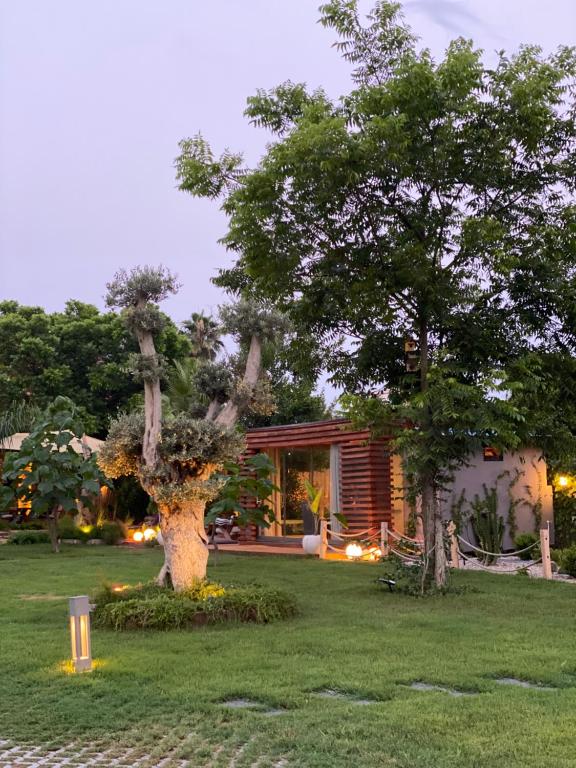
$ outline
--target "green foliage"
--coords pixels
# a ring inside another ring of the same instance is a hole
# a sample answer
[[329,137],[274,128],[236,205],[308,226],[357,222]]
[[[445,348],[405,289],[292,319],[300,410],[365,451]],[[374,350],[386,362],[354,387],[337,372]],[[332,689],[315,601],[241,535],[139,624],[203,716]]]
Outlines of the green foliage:
[[[5,423],[4,432],[29,431],[33,418],[57,396],[65,392],[76,404],[88,433],[103,437],[106,433],[110,415],[127,406],[139,386],[125,374],[131,353],[137,352],[137,346],[120,315],[113,312],[101,313],[96,307],[76,301],[68,301],[64,311],[49,314],[39,307],[26,307],[14,302],[0,302],[0,412]],[[164,328],[157,336],[157,350],[168,362],[189,355],[189,341],[165,315]],[[35,408],[36,412],[25,419],[16,417]]]
[[558,547],[568,547],[576,543],[576,497],[572,488],[567,492],[555,487],[553,498],[555,540]]
[[570,547],[559,550],[556,550],[554,554],[554,561],[558,564],[561,571],[575,578],[576,578],[576,544]]
[[[454,585],[449,581],[441,588],[437,587],[424,573],[424,567],[422,563],[408,564],[396,555],[392,554],[382,560],[383,567],[378,576],[386,581],[380,582],[385,590],[415,597],[431,596],[436,594],[459,593],[463,591],[462,587]],[[385,582],[394,582],[389,584]]]
[[[239,458],[244,446],[244,440],[236,431],[225,429],[209,421],[192,417],[185,413],[178,413],[162,425],[162,440],[159,446],[159,454],[162,464],[158,470],[159,474],[155,481],[176,482],[203,476],[206,472],[206,465],[220,466],[226,461]],[[108,439],[98,456],[98,463],[107,476],[113,478],[139,473],[144,432],[144,415],[140,413],[123,414],[111,423]]]
[[433,476],[437,485],[441,488],[449,484],[456,469],[464,464],[469,455],[482,449],[485,444],[514,447],[519,445],[518,427],[523,424],[523,414],[504,397],[505,393],[520,387],[518,383],[489,376],[479,377],[474,384],[464,383],[453,365],[445,363],[430,367],[427,390],[413,394],[409,400],[396,403],[380,398],[369,398],[353,395],[345,395],[340,398],[340,404],[343,412],[355,426],[368,426],[375,436],[392,436],[396,451],[403,456],[404,471],[412,481],[409,493],[413,497],[422,490],[422,478]]
[[[532,545],[538,543],[540,539],[538,535],[529,532],[517,535],[514,540],[514,547],[516,551],[523,550]],[[537,560],[540,556],[540,548],[538,545],[527,551],[521,552],[518,556],[523,560]]]
[[76,511],[77,499],[82,498],[85,505],[90,505],[93,497],[99,494],[101,485],[106,482],[98,469],[94,455],[85,456],[75,451],[71,444],[81,439],[85,432],[83,424],[72,401],[64,397],[58,397],[34,423],[31,431],[18,452],[8,452],[4,462],[2,479],[7,485],[3,486],[5,504],[10,503],[10,497],[31,503],[31,515],[57,517],[60,511],[68,512]]
[[108,306],[126,308],[132,311],[142,302],[149,304],[144,309],[145,314],[134,322],[134,327],[146,327],[148,322],[147,318],[150,314],[156,316],[153,305],[165,299],[171,294],[177,293],[179,286],[176,276],[172,275],[169,270],[163,267],[138,266],[129,271],[123,269],[118,271],[113,280],[107,284],[107,294],[106,301]]
[[274,518],[274,511],[267,503],[270,499],[273,492],[280,490],[271,479],[275,472],[275,467],[269,456],[265,453],[259,453],[246,459],[242,464],[234,462],[227,462],[224,467],[224,473],[218,476],[222,486],[217,500],[210,506],[206,518],[206,522],[212,522],[219,516],[228,516],[234,513],[237,517],[237,521],[239,525],[255,524],[261,527],[269,527]]
[[63,516],[58,521],[57,530],[59,539],[70,540],[76,540],[84,542],[92,538],[97,538],[97,536],[83,530],[75,524],[74,519],[68,516]]
[[213,361],[224,347],[224,345],[220,337],[221,331],[220,325],[210,316],[194,312],[188,320],[182,323],[183,328],[189,337],[191,344],[191,355],[193,359]]
[[481,557],[485,565],[489,565],[497,560],[497,556],[502,550],[502,546],[505,529],[504,520],[498,513],[498,495],[495,487],[489,489],[483,483],[484,498],[476,494],[470,504],[472,510],[471,523],[480,548],[487,552],[495,554],[486,554]]
[[246,300],[241,300],[236,303],[220,307],[220,315],[223,331],[233,336],[240,344],[249,342],[251,337],[255,335],[264,342],[276,343],[281,340],[284,334],[288,332],[290,326],[286,316],[270,305]]
[[268,587],[253,586],[243,587],[228,587],[203,582],[188,591],[178,593],[159,587],[148,585],[132,588],[116,593],[106,587],[97,594],[94,621],[96,626],[111,628],[115,630],[132,629],[154,629],[158,630],[187,629],[207,624],[238,622],[267,623],[292,617],[297,613],[296,604],[292,597],[282,591]]
[[45,531],[24,530],[22,531],[16,531],[10,536],[9,541],[10,544],[18,545],[37,544],[46,544],[50,541],[48,533]]
[[[500,51],[495,66],[484,65],[481,51],[462,38],[452,41],[442,59],[434,59],[402,20],[398,4],[378,1],[364,24],[356,0],[332,0],[321,7],[321,23],[338,34],[337,49],[353,66],[354,91],[336,100],[290,83],[252,98],[247,108],[251,122],[269,129],[274,135],[257,167],[239,172],[236,157],[233,177],[225,174],[204,140],[184,149],[177,164],[180,189],[196,195],[221,198],[230,223],[224,242],[238,257],[234,267],[222,271],[216,283],[240,295],[251,292],[286,310],[295,326],[310,333],[334,382],[356,394],[387,393],[389,430],[397,423],[412,425],[395,442],[405,451],[407,475],[414,479],[413,495],[426,488],[424,516],[429,516],[429,496],[437,496],[452,474],[484,440],[512,448],[532,438],[525,414],[534,409],[514,383],[523,377],[510,364],[536,351],[563,351],[574,357],[576,338],[574,319],[576,254],[573,157],[576,146],[573,79],[576,74],[576,51],[563,47],[547,57],[536,47],[525,46],[512,56]],[[541,435],[549,428],[552,442],[565,433],[556,397],[552,415],[545,398],[539,396]],[[406,373],[404,340],[417,342],[418,372]]]
[[106,545],[117,545],[125,538],[125,534],[123,526],[119,522],[113,521],[108,521],[97,527],[97,538],[100,538]]

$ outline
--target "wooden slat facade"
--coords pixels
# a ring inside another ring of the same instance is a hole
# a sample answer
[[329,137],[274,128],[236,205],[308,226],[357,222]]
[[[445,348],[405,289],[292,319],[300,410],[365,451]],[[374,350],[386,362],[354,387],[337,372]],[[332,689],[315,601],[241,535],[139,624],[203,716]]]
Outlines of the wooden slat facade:
[[261,451],[277,455],[279,449],[288,449],[339,446],[339,456],[340,512],[346,516],[351,531],[358,531],[370,527],[378,527],[383,520],[392,525],[393,517],[392,465],[388,439],[384,438],[372,441],[368,430],[352,430],[348,421],[341,419],[286,426],[252,429],[247,432],[247,455]]

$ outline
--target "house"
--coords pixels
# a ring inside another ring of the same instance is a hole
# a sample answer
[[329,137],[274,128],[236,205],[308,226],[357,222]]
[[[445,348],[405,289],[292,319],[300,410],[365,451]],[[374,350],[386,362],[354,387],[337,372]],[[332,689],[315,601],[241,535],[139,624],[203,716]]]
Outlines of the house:
[[[379,527],[383,521],[398,533],[408,533],[414,522],[413,511],[403,497],[404,482],[400,457],[392,452],[390,438],[371,439],[369,430],[353,430],[346,419],[252,429],[247,430],[247,456],[266,451],[276,467],[275,483],[279,489],[272,497],[275,520],[271,527],[259,531],[254,527],[245,532],[244,538],[250,541],[259,536],[286,537],[300,537],[303,533],[302,503],[306,500],[305,479],[318,490],[323,489],[322,503],[334,529],[339,525],[334,515],[341,512],[346,518],[351,532]],[[501,453],[487,446],[480,454],[471,457],[469,464],[457,471],[452,486],[445,492],[444,505],[447,518],[471,513],[470,503],[483,500],[494,488],[498,503],[498,512],[504,519],[506,526],[504,548],[512,548],[514,534],[537,529],[542,521],[553,521],[552,490],[548,484],[546,466],[536,449],[528,448],[515,453]],[[471,535],[469,525],[461,529]]]

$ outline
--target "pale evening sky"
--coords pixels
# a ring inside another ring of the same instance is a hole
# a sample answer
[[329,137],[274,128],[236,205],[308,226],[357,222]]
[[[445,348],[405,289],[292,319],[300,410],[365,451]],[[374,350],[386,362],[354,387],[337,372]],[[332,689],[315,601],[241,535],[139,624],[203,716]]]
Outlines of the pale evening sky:
[[[163,306],[179,322],[195,310],[214,311],[224,296],[209,280],[231,258],[217,242],[227,228],[217,203],[194,199],[176,190],[173,166],[179,140],[201,130],[218,154],[224,146],[243,151],[249,163],[257,160],[269,136],[249,125],[243,114],[246,98],[258,88],[269,88],[288,79],[324,87],[332,97],[349,90],[349,68],[331,47],[335,34],[317,25],[319,0],[80,0],[0,0],[0,296],[58,311],[70,297],[103,306],[104,285],[120,266],[163,263],[179,274],[184,289]],[[439,56],[453,36],[471,37],[491,58],[496,49],[514,50],[522,42],[539,43],[546,50],[575,42],[576,0],[413,0],[404,4],[406,17],[423,43]],[[372,0],[361,0],[361,8],[369,9]]]

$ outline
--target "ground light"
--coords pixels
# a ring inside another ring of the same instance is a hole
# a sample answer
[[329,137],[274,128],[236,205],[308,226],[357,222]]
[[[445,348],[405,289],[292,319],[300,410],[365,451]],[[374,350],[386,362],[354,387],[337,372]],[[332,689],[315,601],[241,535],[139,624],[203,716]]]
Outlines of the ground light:
[[72,661],[75,672],[91,671],[92,667],[91,645],[90,638],[90,605],[88,596],[78,596],[69,598],[70,629],[71,635]]
[[564,487],[568,486],[569,480],[567,476],[562,475],[558,478],[558,482],[559,486]]
[[347,558],[351,560],[361,558],[363,554],[363,550],[361,545],[356,543],[351,543],[347,545],[345,552]]

